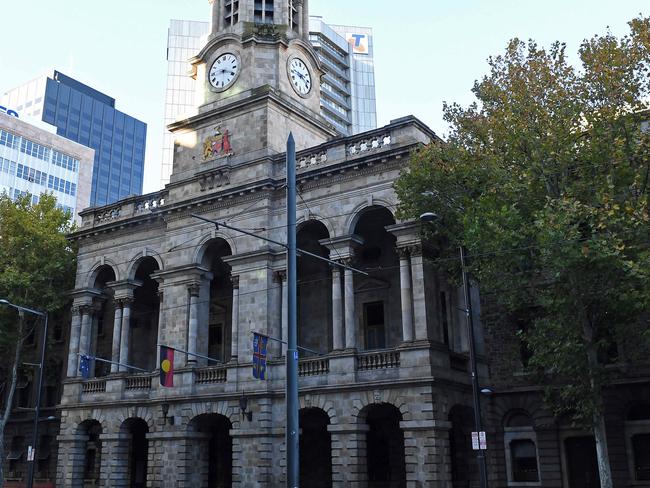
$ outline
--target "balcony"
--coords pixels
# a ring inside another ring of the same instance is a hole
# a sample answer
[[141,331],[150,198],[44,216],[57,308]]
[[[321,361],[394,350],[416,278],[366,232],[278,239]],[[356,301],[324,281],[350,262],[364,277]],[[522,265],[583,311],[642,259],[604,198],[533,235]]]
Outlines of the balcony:
[[[171,389],[160,386],[157,372],[130,375],[123,373],[114,374],[104,377],[84,380],[80,378],[66,380],[63,402],[67,404],[125,401],[155,400],[172,396],[205,396],[237,394],[242,388],[253,393],[257,388],[269,391],[283,391],[285,383],[285,357],[269,358],[267,365],[267,381],[262,388],[260,382],[252,377],[252,366],[250,362],[230,363],[207,367],[179,368],[174,371],[174,385]],[[299,384],[302,391],[327,386],[365,384],[369,381],[393,381],[402,378],[431,378],[431,357],[426,355],[431,352],[428,345],[422,344],[374,351],[335,351],[323,356],[312,356],[300,359],[298,365]]]

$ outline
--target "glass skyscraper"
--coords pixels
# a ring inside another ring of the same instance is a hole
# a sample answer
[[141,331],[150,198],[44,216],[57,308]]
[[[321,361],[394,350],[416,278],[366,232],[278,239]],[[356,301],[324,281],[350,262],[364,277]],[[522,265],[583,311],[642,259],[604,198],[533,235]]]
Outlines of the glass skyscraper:
[[[343,135],[350,135],[376,128],[376,113],[372,29],[363,27],[328,25],[319,17],[310,17],[310,41],[327,72],[321,83],[321,115]],[[195,80],[188,75],[190,68],[189,59],[196,54],[204,44],[210,28],[209,22],[182,20],[171,20],[168,35],[167,57],[168,71],[165,106],[165,126],[163,138],[161,185],[168,183],[172,171],[174,135],[166,130],[167,125],[184,116],[196,113],[195,90]]]
[[142,193],[146,135],[146,124],[116,109],[114,99],[55,70],[52,77],[39,78],[7,92],[3,100],[6,105],[10,106],[20,114],[24,112],[35,117],[42,117],[43,121],[56,127],[57,134],[95,150],[90,201],[90,206],[100,206],[112,203],[129,195]]

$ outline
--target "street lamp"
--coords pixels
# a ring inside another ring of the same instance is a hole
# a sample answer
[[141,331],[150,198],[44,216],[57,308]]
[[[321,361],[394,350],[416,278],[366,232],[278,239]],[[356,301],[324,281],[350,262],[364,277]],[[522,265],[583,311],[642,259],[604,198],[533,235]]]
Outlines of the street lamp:
[[[468,274],[466,270],[466,249],[461,245],[459,251],[462,271],[463,285],[465,304],[465,311],[468,339],[474,409],[474,418],[477,435],[482,431],[482,425],[480,403],[480,394],[482,391],[479,386],[475,347],[475,341]],[[484,453],[482,449],[477,449],[477,461],[479,466],[480,488],[487,488],[487,467]],[[439,220],[439,216],[432,212],[426,212],[420,215],[420,221],[428,223],[432,223]]]
[[0,299],[0,303],[16,309],[21,312],[25,312],[40,316],[44,318],[44,330],[41,348],[40,363],[38,364],[39,370],[39,375],[37,395],[34,411],[33,433],[32,444],[28,449],[28,471],[27,488],[33,488],[34,475],[35,453],[38,441],[38,427],[39,419],[44,366],[44,362],[47,338],[48,326],[48,317],[47,313],[33,309],[13,304],[5,299]]

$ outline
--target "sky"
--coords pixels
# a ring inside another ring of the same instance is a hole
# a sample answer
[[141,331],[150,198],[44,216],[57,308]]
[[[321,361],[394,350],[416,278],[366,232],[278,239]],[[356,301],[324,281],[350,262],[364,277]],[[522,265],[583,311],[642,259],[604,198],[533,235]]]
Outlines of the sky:
[[[327,23],[373,27],[374,33],[376,90],[379,127],[403,115],[415,115],[443,137],[448,130],[442,116],[443,101],[471,104],[473,82],[488,73],[487,57],[502,53],[511,38],[533,39],[545,47],[557,40],[565,42],[574,62],[578,63],[576,52],[583,39],[610,31],[619,36],[628,32],[627,22],[638,15],[650,15],[650,0],[401,0],[310,0],[310,14],[322,16]],[[167,31],[170,19],[209,20],[208,0],[9,0],[1,7],[0,52],[0,93],[56,69],[115,98],[118,109],[146,122],[148,129],[144,192],[160,190],[160,162],[163,128],[163,115],[167,68],[166,59]]]

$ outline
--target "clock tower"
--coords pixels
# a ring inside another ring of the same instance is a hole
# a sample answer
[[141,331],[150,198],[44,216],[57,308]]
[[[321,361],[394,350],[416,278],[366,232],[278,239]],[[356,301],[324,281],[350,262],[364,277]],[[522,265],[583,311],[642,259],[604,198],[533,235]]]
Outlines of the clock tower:
[[190,60],[192,67],[191,75],[196,81],[197,113],[187,119],[173,123],[169,127],[176,137],[172,183],[191,179],[195,174],[226,166],[230,169],[256,161],[262,163],[277,154],[285,152],[288,133],[293,132],[298,150],[318,145],[336,136],[336,132],[320,115],[320,78],[323,73],[323,68],[309,42],[308,0],[210,0],[211,12],[211,30],[205,45],[197,55]]

